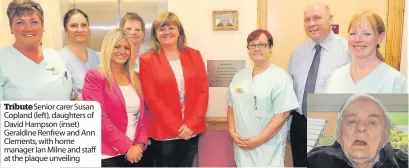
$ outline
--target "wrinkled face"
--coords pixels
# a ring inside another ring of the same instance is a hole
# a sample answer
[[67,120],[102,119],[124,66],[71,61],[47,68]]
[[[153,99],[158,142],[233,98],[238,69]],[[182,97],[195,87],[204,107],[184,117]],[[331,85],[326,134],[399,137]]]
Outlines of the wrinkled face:
[[167,24],[156,30],[157,37],[159,42],[162,46],[177,46],[177,41],[180,35],[179,32],[179,28],[174,24]]
[[314,6],[312,6],[305,9],[304,14],[304,25],[305,31],[309,38],[315,42],[318,43],[324,40],[329,34],[331,30],[330,26],[332,23],[332,18],[329,12],[325,7],[318,5]]
[[143,40],[144,36],[144,32],[142,30],[142,26],[140,21],[136,20],[128,20],[130,21],[126,21],[123,28],[130,33],[132,41],[132,43],[136,45],[137,44],[141,44]]
[[66,32],[68,37],[68,40],[73,43],[85,43],[88,41],[90,34],[89,24],[88,23],[86,19],[82,14],[78,13],[73,15],[72,15],[69,19],[66,26],[67,28]]
[[372,56],[376,56],[376,54],[377,44],[381,43],[384,37],[384,33],[383,32],[380,36],[379,34],[375,32],[367,18],[363,18],[355,23],[355,24],[351,29],[349,33],[348,40],[348,45],[349,49],[352,53],[356,59],[368,58],[368,57]]
[[268,57],[273,48],[269,47],[268,39],[266,35],[262,33],[258,38],[258,39],[251,41],[248,45],[248,53],[250,57],[250,58],[253,62],[268,61]]
[[129,59],[131,52],[131,48],[130,44],[126,38],[121,38],[116,44],[112,52],[111,59],[111,64],[124,65]]
[[20,45],[26,47],[31,47],[39,45],[42,38],[43,32],[43,25],[42,25],[40,17],[39,17],[34,13],[28,13],[22,16],[15,16],[12,21],[11,29],[15,37],[15,44]]
[[353,163],[358,165],[363,164],[371,163],[377,157],[380,150],[387,141],[385,133],[385,117],[382,112],[380,108],[377,104],[370,100],[362,98],[354,101],[345,109],[344,114],[344,118],[341,125],[341,136],[336,138],[341,145],[345,154]]

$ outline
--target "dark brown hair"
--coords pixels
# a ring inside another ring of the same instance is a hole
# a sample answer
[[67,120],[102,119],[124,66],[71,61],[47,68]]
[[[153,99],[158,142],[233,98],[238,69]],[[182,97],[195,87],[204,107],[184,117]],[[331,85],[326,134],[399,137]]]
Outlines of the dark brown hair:
[[88,16],[86,13],[79,9],[73,8],[75,9],[71,9],[64,15],[63,22],[64,29],[67,30],[67,27],[68,21],[71,17],[72,16],[79,13],[80,14],[84,16],[88,24],[89,27],[89,23]]

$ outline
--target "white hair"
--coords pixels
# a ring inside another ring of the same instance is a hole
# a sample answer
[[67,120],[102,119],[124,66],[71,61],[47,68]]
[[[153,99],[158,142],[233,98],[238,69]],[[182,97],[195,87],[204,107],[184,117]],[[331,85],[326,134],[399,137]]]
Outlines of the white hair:
[[369,100],[373,102],[377,105],[378,105],[381,110],[383,115],[384,115],[385,127],[385,134],[384,132],[385,138],[386,140],[390,140],[391,131],[392,123],[387,113],[387,111],[386,109],[380,101],[369,95],[365,94],[355,94],[348,99],[344,105],[339,115],[338,116],[336,127],[336,137],[338,137],[342,135],[342,122],[344,118],[344,112],[354,101],[364,99]]

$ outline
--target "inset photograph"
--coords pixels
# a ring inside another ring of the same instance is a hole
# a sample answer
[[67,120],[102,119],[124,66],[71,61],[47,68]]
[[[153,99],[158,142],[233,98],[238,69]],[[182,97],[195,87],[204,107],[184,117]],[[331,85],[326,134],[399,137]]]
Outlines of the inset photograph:
[[408,94],[314,94],[308,96],[307,137],[307,149],[308,167],[403,167],[408,167]]

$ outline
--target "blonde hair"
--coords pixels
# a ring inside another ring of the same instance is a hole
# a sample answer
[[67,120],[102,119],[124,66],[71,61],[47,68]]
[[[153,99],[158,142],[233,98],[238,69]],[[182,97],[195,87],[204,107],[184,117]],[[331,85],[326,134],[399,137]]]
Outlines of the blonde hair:
[[[352,20],[351,20],[348,28],[348,32],[350,32],[353,27],[356,26],[357,23],[363,19],[366,18],[370,24],[371,27],[376,34],[380,35],[385,32],[385,25],[381,17],[375,13],[371,11],[365,11],[361,13],[359,13],[353,16]],[[377,44],[376,55],[376,57],[380,60],[384,62],[385,60],[381,53],[379,51],[379,44]]]
[[[101,46],[101,58],[100,69],[107,79],[110,86],[111,87],[112,87],[113,81],[113,75],[111,69],[111,59],[113,50],[118,41],[124,38],[131,44],[131,39],[129,34],[127,31],[120,28],[115,28],[111,30],[105,35],[105,36]],[[125,62],[124,67],[129,73],[132,86],[134,87],[139,94],[142,94],[140,86],[140,82],[134,71],[135,54],[133,49],[131,49],[131,55],[127,61]]]
[[183,26],[177,16],[172,12],[162,12],[155,18],[152,24],[151,33],[151,38],[153,42],[153,50],[158,54],[162,46],[161,45],[158,39],[156,32],[157,29],[159,29],[164,26],[171,24],[175,24],[178,28],[179,32],[179,36],[177,42],[177,48],[180,50],[184,50],[184,49],[186,45],[186,37]]

